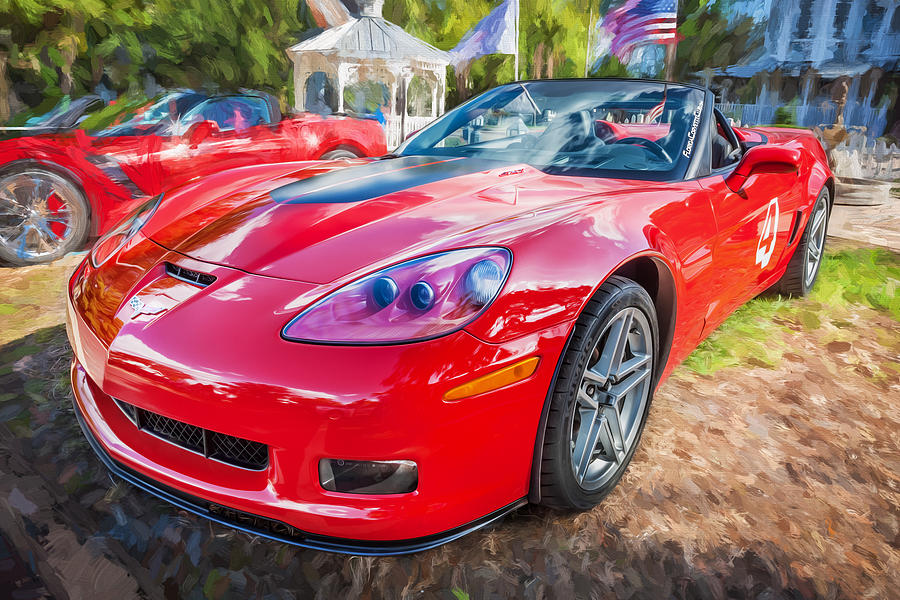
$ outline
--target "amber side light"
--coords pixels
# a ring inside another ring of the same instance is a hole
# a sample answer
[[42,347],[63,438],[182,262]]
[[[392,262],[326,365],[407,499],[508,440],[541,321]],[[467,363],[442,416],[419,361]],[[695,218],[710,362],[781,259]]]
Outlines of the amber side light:
[[444,401],[454,401],[494,390],[523,380],[533,375],[540,361],[540,357],[531,357],[495,371],[449,390],[444,396]]

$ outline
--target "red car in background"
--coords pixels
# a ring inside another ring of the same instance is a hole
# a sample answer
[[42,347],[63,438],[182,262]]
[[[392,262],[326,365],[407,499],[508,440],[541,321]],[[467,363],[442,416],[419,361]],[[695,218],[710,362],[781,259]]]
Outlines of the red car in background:
[[99,236],[140,204],[142,200],[200,175],[242,166],[314,159],[331,159],[383,155],[386,151],[384,131],[376,120],[304,113],[283,118],[276,100],[265,93],[247,92],[212,96],[191,91],[171,92],[142,107],[126,121],[91,134],[82,130],[0,140],[0,261],[17,266],[48,262],[83,246],[88,238]]
[[499,87],[451,110],[382,159],[270,165],[220,172],[149,201],[94,247],[69,281],[67,326],[74,354],[72,377],[77,417],[94,449],[114,473],[180,507],[252,533],[312,548],[368,554],[413,552],[452,540],[529,501],[566,509],[587,509],[599,503],[620,480],[636,450],[658,383],[733,311],[766,288],[802,296],[814,284],[822,261],[834,185],[823,149],[811,132],[797,129],[732,128],[707,89],[667,82],[595,79],[522,82]]

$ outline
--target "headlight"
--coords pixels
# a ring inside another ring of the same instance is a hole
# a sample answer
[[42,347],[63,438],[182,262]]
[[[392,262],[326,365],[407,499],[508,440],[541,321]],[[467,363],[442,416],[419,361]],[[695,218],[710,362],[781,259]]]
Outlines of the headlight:
[[98,240],[91,249],[90,256],[91,263],[95,268],[100,266],[116,253],[143,227],[153,214],[162,198],[162,194],[152,198],[143,204],[117,226]]
[[406,342],[432,338],[458,330],[474,320],[499,294],[511,267],[511,253],[503,248],[472,248],[450,251],[416,259],[387,268],[348,284],[322,299],[292,319],[283,329],[282,337],[293,341],[344,344],[372,344]]

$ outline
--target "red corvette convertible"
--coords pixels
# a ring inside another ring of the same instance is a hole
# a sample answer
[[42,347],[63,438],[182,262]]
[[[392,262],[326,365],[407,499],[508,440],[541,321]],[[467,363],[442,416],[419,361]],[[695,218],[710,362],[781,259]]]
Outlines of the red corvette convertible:
[[326,158],[352,158],[385,154],[385,134],[377,121],[303,114],[283,119],[276,100],[265,94],[253,92],[215,96],[183,91],[170,93],[140,109],[130,120],[90,135],[80,130],[0,141],[0,262],[16,265],[48,262],[82,246],[88,238],[100,235],[143,202],[146,197],[196,177],[227,168],[267,163]]
[[695,86],[636,80],[560,80],[515,83],[494,89],[449,112],[381,160],[270,165],[221,172],[148,202],[97,244],[69,281],[68,331],[75,355],[71,372],[76,414],[95,450],[113,473],[187,510],[243,530],[308,547],[362,554],[413,552],[454,539],[529,501],[580,510],[594,506],[616,485],[636,450],[657,384],[739,305],[768,288],[803,295],[817,278],[833,194],[833,180],[820,145],[807,130],[734,128],[714,107],[713,93]]

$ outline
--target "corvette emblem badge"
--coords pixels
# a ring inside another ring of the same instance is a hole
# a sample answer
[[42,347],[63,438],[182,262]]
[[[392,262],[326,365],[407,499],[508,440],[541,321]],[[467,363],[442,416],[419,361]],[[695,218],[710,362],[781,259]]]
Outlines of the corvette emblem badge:
[[158,305],[147,305],[140,297],[136,296],[130,300],[129,304],[133,311],[133,316],[136,316],[140,314],[154,315],[163,312],[165,308]]
[[778,216],[779,210],[778,199],[774,197],[768,205],[764,222],[757,248],[755,261],[761,268],[765,268],[769,263],[774,251],[778,227]]

